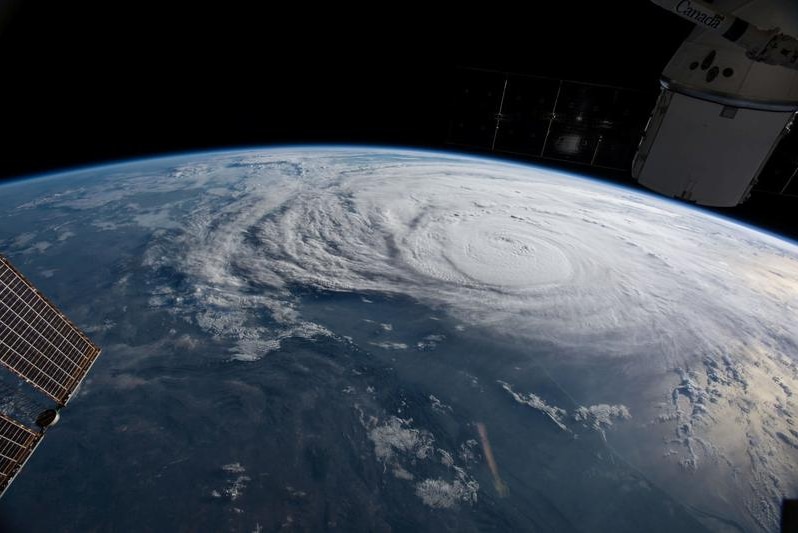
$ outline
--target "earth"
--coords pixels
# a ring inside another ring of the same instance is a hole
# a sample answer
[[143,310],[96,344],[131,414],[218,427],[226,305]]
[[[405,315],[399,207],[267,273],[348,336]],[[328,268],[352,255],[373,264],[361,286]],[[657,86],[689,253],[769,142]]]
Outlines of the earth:
[[104,350],[79,392],[0,503],[0,526],[9,531],[249,531],[298,530],[443,531],[777,531],[781,497],[798,497],[798,328],[798,245],[710,213],[641,192],[544,168],[447,153],[349,147],[287,147],[184,155],[95,167],[0,186],[0,250]]

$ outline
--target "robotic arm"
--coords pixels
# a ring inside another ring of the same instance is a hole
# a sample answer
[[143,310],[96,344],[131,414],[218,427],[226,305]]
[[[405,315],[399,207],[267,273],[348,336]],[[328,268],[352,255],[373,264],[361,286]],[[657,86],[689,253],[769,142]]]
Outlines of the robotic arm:
[[783,33],[777,28],[765,30],[731,14],[722,11],[701,0],[650,0],[666,10],[674,13],[700,27],[719,33],[724,38],[735,43],[745,49],[747,55],[751,60],[798,70],[798,39]]

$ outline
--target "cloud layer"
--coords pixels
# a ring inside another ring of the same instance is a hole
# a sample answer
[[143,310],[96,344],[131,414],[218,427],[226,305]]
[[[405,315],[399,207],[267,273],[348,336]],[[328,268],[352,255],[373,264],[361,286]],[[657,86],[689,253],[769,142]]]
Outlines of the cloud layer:
[[[778,500],[795,483],[796,441],[793,391],[798,390],[798,331],[794,325],[798,302],[798,246],[686,206],[641,193],[538,168],[444,154],[362,149],[283,149],[200,155],[106,168],[103,179],[69,179],[70,188],[8,209],[15,214],[50,208],[71,214],[65,227],[35,228],[4,243],[10,251],[32,258],[82,238],[72,221],[83,217],[97,233],[146,234],[140,268],[146,274],[147,306],[179,316],[223,343],[224,357],[252,361],[282,348],[286,339],[337,335],[303,316],[299,292],[314,289],[359,293],[367,304],[372,293],[406,295],[454,317],[463,329],[551,345],[569,361],[610,359],[626,372],[611,384],[618,396],[589,398],[565,406],[513,379],[500,384],[513,399],[545,414],[560,430],[629,431],[632,424],[649,423],[637,436],[645,440],[646,465],[681,465],[693,470],[717,463],[728,470],[716,485],[740,488],[717,497],[721,514],[742,495],[755,524],[767,527],[776,521]],[[430,462],[440,454],[431,435],[399,419],[390,418],[367,428],[378,461],[391,467],[397,479],[412,479],[404,459]],[[414,482],[417,495],[431,507],[450,507],[475,500],[476,481],[440,460],[441,472]],[[437,336],[379,343],[376,350],[431,349],[445,338]],[[431,398],[435,412],[451,412],[451,408]],[[94,331],[116,326],[98,322]],[[394,328],[385,322],[378,326],[386,333]],[[665,473],[662,484],[677,479]]]

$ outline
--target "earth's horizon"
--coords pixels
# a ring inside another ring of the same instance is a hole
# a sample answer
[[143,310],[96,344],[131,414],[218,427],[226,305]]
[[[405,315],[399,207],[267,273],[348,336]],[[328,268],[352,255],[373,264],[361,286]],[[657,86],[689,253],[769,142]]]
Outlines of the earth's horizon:
[[798,496],[797,358],[798,245],[786,238],[648,193],[542,167],[430,150],[317,145],[196,152],[69,170],[0,185],[0,250],[104,349],[83,387],[0,503],[0,527],[13,531],[313,530],[777,531],[780,498]]

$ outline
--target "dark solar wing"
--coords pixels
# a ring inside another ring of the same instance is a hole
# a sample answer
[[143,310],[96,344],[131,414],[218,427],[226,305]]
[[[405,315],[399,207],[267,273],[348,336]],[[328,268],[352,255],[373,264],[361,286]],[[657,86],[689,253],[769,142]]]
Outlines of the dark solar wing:
[[621,169],[629,168],[644,125],[651,107],[648,96],[642,93],[621,88],[566,81],[562,83],[549,138],[542,156],[554,159],[562,159],[593,166]]
[[506,77],[502,73],[464,70],[459,70],[456,75],[454,100],[451,109],[452,119],[450,123],[449,138],[450,143],[465,146],[490,147],[493,141],[496,125],[497,115],[500,110]]
[[0,413],[0,495],[5,490],[24,463],[34,450],[42,434],[29,429]]
[[559,160],[599,167],[623,170],[629,170],[639,139],[657,95],[618,87],[510,73],[501,73],[476,69],[461,69],[454,78],[454,101],[451,108],[449,144],[495,152]]
[[502,109],[494,150],[504,152],[542,156],[544,146],[551,122],[552,114],[560,88],[560,82],[556,80],[541,79],[522,77],[510,77],[507,81],[507,88]]
[[4,257],[0,256],[0,363],[61,405],[65,405],[101,351],[48,300],[35,289]]

